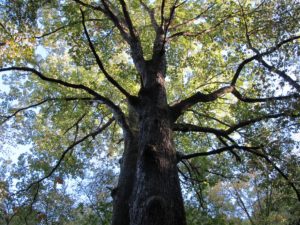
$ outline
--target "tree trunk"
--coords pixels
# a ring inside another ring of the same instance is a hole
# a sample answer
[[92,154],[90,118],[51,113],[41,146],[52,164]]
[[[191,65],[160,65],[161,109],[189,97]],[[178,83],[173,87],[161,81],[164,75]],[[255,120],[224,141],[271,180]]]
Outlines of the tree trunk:
[[[114,201],[114,206],[113,225],[186,225],[186,221],[184,207],[179,180],[177,168],[177,164],[176,151],[174,147],[172,135],[172,116],[168,105],[164,83],[164,75],[165,65],[148,61],[147,71],[143,76],[143,86],[140,91],[137,102],[132,105],[136,113],[138,124],[136,135],[134,133],[134,144],[125,144],[124,160],[122,165],[116,197]],[[138,154],[131,155],[126,153],[132,152],[128,149],[136,149]],[[132,161],[135,157],[136,164]],[[136,174],[132,178],[132,172]],[[129,206],[129,211],[125,212]]]
[[138,139],[137,141],[138,133],[138,126],[137,115],[133,108],[128,104],[129,111],[128,120],[129,125],[131,130],[129,134],[123,135],[125,136],[124,145],[124,152],[120,161],[120,173],[119,177],[118,186],[113,190],[111,194],[113,198],[113,208],[112,225],[130,225],[129,212],[130,197],[133,190],[133,187],[136,174],[136,167],[138,148]]
[[179,180],[177,166],[176,152],[173,145],[171,124],[172,122],[169,107],[167,103],[166,93],[164,85],[164,78],[163,73],[153,73],[153,66],[148,72],[147,83],[144,83],[144,88],[140,91],[139,98],[140,102],[138,107],[139,119],[139,132],[138,155],[136,177],[130,210],[130,225],[182,225],[186,224],[184,209]]

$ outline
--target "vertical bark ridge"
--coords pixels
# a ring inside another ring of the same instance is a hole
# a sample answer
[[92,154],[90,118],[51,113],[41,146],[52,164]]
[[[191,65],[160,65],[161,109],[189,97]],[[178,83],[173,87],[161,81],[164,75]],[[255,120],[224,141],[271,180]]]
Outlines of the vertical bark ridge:
[[163,77],[159,73],[150,87],[148,86],[146,91],[140,93],[140,99],[139,120],[140,118],[139,133],[138,155],[136,177],[132,199],[132,203],[130,207],[130,225],[185,225],[185,214],[177,170],[176,152],[173,145],[171,124],[169,108],[167,103]]
[[138,142],[137,137],[138,129],[137,116],[133,108],[128,103],[129,112],[128,119],[128,123],[130,127],[131,133],[125,135],[124,140],[124,152],[122,157],[120,161],[120,173],[118,182],[118,186],[116,187],[112,193],[113,201],[113,208],[112,225],[130,225],[129,207],[130,201],[130,197],[132,193],[136,172],[136,167],[138,148]]

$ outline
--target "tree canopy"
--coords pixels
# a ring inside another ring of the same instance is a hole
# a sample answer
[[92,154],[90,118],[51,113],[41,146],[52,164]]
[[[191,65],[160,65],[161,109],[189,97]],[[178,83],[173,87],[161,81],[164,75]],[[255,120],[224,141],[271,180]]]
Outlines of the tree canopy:
[[[300,90],[299,61],[300,57],[300,2],[296,0],[227,0],[159,0],[41,0],[0,0],[0,71],[1,77],[0,138],[1,142],[0,218],[1,224],[110,224],[114,191],[117,185],[127,132],[133,133],[141,128],[134,125],[138,119],[131,111],[131,105],[150,89],[145,88],[148,81],[144,74],[145,68],[162,67],[168,107],[172,115],[172,136],[177,155],[177,164],[188,224],[231,224],[297,224],[300,220],[300,152],[299,148],[300,108],[299,94]],[[12,161],[7,151],[8,146],[13,146],[16,150],[26,145],[29,150],[19,155],[18,161]]]

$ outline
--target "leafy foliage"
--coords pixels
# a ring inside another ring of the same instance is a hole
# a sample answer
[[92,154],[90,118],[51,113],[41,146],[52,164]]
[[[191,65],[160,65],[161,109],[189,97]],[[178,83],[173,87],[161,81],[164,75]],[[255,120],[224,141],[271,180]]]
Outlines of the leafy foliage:
[[[167,26],[165,37],[166,58],[168,65],[165,79],[169,103],[172,107],[198,92],[204,96],[228,86],[234,91],[224,93],[211,101],[200,101],[188,108],[175,122],[188,129],[174,129],[174,142],[181,155],[188,156],[194,153],[209,153],[198,157],[183,158],[178,165],[185,199],[188,224],[257,224],[296,224],[299,220],[299,162],[299,119],[300,115],[299,94],[299,27],[300,3],[296,0],[250,1],[246,0],[238,1],[205,0],[197,1],[143,1],[131,0],[126,2],[133,26],[138,33],[145,59],[151,60],[156,34],[154,20]],[[0,69],[2,81],[0,116],[2,151],[5,156],[5,147],[27,145],[31,148],[14,162],[1,158],[0,185],[0,224],[51,224],[109,224],[112,204],[110,192],[117,183],[118,166],[122,151],[124,129],[116,114],[116,108],[123,112],[128,122],[129,111],[127,101],[98,66],[83,27],[80,9],[83,10],[87,31],[105,69],[119,85],[133,96],[138,95],[141,86],[139,73],[131,56],[132,50],[113,21],[96,6],[104,7],[103,2],[109,2],[109,7],[123,22],[122,5],[116,1],[70,1],[19,1],[2,0],[0,4]],[[33,68],[54,81],[50,81],[29,70],[5,68]],[[214,155],[211,151],[234,146],[234,148]],[[84,86],[101,95],[101,99],[87,91]]]

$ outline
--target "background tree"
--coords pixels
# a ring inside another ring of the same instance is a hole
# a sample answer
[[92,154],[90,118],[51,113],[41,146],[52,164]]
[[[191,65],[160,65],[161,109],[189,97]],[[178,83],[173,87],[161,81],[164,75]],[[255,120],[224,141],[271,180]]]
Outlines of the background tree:
[[[109,211],[103,210],[112,202],[112,225],[163,224],[181,225],[188,223],[238,223],[253,224],[279,222],[283,224],[298,221],[297,215],[288,217],[299,208],[299,142],[294,138],[299,131],[299,17],[300,6],[297,0],[251,1],[107,1],[72,0],[58,1],[2,0],[0,4],[1,17],[0,50],[0,70],[3,83],[9,87],[1,92],[1,139],[4,144],[30,145],[30,152],[20,156],[18,164],[11,167],[6,160],[3,164],[12,175],[9,180],[3,173],[1,208],[1,216],[8,225],[19,219],[29,224],[41,223],[66,224],[71,221],[108,224]],[[81,183],[76,192],[80,197],[87,191],[85,204],[79,204],[80,199],[70,199],[65,186],[58,190],[57,185],[67,185],[65,181],[77,183],[95,176],[99,183]],[[285,200],[279,209],[272,208],[270,203],[284,196]],[[60,218],[53,204],[65,210],[66,217]],[[272,212],[286,211],[281,219],[272,218]],[[187,218],[184,211],[182,190],[187,203]],[[82,211],[91,216],[80,217]],[[119,173],[118,182],[115,178],[114,173]]]

